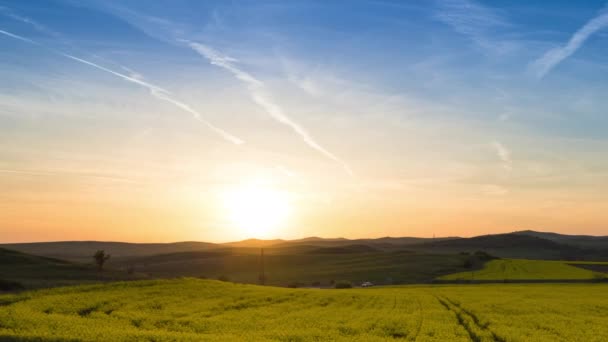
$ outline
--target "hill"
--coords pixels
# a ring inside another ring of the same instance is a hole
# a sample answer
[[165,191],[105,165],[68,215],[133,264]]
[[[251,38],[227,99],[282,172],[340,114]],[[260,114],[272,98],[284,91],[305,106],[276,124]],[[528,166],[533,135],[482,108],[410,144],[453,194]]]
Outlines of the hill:
[[568,235],[549,232],[543,232],[528,230],[523,231],[518,231],[513,233],[515,234],[533,236],[541,238],[563,244],[566,244],[583,248],[604,249],[608,249],[608,236],[600,236],[578,235]]
[[61,241],[56,242],[21,243],[0,245],[0,247],[20,251],[25,253],[67,260],[82,262],[90,262],[93,254],[98,250],[105,250],[114,257],[137,256],[194,251],[205,250],[219,246],[215,244],[204,242],[187,242],[165,243],[135,243],[92,241]]
[[35,288],[79,284],[103,281],[135,279],[141,279],[141,275],[129,275],[125,272],[121,272],[112,270],[108,270],[101,274],[91,265],[84,265],[51,258],[35,256],[15,251],[0,248],[0,283],[6,284],[0,290],[16,290],[22,288]]
[[245,247],[260,248],[267,247],[280,244],[285,242],[285,240],[279,239],[268,240],[254,239],[245,240],[234,242],[223,243],[222,246],[237,247]]
[[[440,254],[419,253],[408,251],[380,251],[364,245],[356,245],[341,247],[330,247],[302,246],[269,248],[265,248],[264,266],[267,284],[282,286],[297,284],[301,286],[329,286],[335,281],[346,280],[358,283],[369,281],[380,284],[427,283],[442,275],[467,270],[464,265],[469,256]],[[189,252],[127,258],[118,258],[113,261],[113,267],[121,269],[131,268],[155,278],[171,278],[181,276],[202,277],[216,279],[220,277],[243,283],[258,283],[261,266],[260,250],[255,248],[226,248],[200,252]]]
[[496,256],[506,258],[520,258],[535,259],[558,260],[605,260],[608,256],[607,250],[598,250],[559,243],[554,241],[539,237],[525,234],[513,233],[505,234],[487,235],[468,238],[462,238],[422,244],[410,246],[412,249],[447,253],[470,252],[481,250]]
[[[59,264],[61,258],[72,262],[69,267],[84,268],[91,267],[93,253],[100,248],[112,255],[107,265],[108,269],[117,272],[116,279],[123,279],[127,273],[134,272],[154,278],[166,278],[186,276],[214,278],[229,278],[235,281],[247,283],[258,283],[261,266],[260,249],[264,248],[265,256],[264,263],[268,283],[281,286],[297,284],[307,286],[318,283],[328,287],[332,281],[347,280],[356,282],[369,281],[380,284],[424,283],[447,274],[480,269],[486,260],[470,260],[470,254],[476,251],[483,251],[495,256],[506,258],[542,260],[597,261],[608,260],[608,249],[592,248],[590,243],[585,244],[563,243],[575,241],[599,241],[592,246],[601,246],[602,237],[575,236],[527,231],[465,238],[452,237],[431,239],[406,237],[398,238],[391,237],[351,240],[342,238],[326,239],[316,237],[294,240],[262,240],[252,239],[223,244],[192,242],[145,244],[113,242],[81,241],[15,244],[7,245],[26,253],[44,256],[37,261]],[[16,272],[18,278],[26,277],[28,272],[44,274],[46,272],[24,268],[19,268],[4,274],[4,278],[13,279],[11,272]],[[92,274],[86,275],[81,270],[71,283],[77,283],[77,279],[88,281],[95,278],[95,272],[89,269]],[[71,272],[55,272],[54,284],[62,277],[70,277]],[[596,269],[604,266],[587,266]],[[41,269],[55,269],[42,266]]]
[[[507,280],[597,280],[608,278],[608,273],[596,272],[582,267],[578,267],[567,262],[563,261],[534,260],[516,259],[501,259],[490,261],[480,270],[469,272],[463,272],[440,277],[441,280],[496,280],[500,281]],[[597,266],[606,266],[607,264],[594,264]],[[580,266],[588,266],[584,264]]]

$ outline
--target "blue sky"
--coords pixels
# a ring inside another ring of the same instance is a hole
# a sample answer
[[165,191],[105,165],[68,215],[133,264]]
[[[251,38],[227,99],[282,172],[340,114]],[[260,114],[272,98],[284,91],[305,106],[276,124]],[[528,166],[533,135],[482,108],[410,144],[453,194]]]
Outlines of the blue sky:
[[[227,240],[243,236],[223,231],[227,224],[216,213],[214,199],[221,189],[249,179],[289,192],[297,209],[279,236],[472,235],[525,228],[600,234],[607,223],[608,185],[606,94],[608,86],[608,8],[604,1],[201,1],[0,1],[0,185],[6,189],[0,203],[13,214],[0,215],[0,228],[11,234],[8,240],[79,238],[111,238],[129,240],[196,239]],[[97,227],[108,225],[153,227],[149,237],[138,230],[99,236]],[[53,206],[85,208],[86,215],[75,217]],[[161,225],[182,227],[169,234]],[[108,205],[116,210],[114,217],[106,213]]]

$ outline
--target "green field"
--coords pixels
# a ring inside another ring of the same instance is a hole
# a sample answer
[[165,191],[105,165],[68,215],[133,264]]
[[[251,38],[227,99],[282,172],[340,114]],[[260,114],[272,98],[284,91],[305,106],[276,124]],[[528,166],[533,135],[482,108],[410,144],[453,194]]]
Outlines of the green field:
[[601,284],[528,284],[412,286],[342,290],[290,289],[237,284],[195,279],[180,279],[118,283],[50,289],[0,296],[0,341],[22,340],[89,341],[170,341],[189,340],[224,341],[231,340],[254,341],[382,341],[398,339],[415,341],[608,341],[608,286]]
[[572,265],[608,265],[608,263],[595,262],[576,262],[518,259],[498,259],[490,261],[484,265],[483,269],[469,272],[461,272],[439,277],[440,280],[589,280],[606,278],[608,275],[605,273],[597,272]]
[[[328,286],[334,281],[346,280],[355,283],[370,281],[376,284],[428,283],[437,277],[466,270],[463,265],[469,257],[455,254],[432,254],[407,251],[369,252],[365,250],[335,251],[330,252],[326,249],[300,250],[288,249],[284,250],[267,250],[264,260],[267,284],[282,286],[296,283],[302,286],[311,286],[312,282]],[[133,265],[137,271],[155,278],[192,277],[204,277],[210,279],[216,279],[221,276],[228,277],[231,281],[258,284],[260,264],[259,249],[248,249],[240,248],[227,251],[211,252],[179,253],[138,258],[126,258],[114,260],[109,266],[123,268]]]

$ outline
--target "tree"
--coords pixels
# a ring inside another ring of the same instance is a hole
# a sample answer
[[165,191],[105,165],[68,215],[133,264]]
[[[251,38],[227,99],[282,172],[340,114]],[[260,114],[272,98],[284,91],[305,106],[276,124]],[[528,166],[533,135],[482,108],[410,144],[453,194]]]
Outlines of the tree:
[[93,257],[97,266],[99,271],[103,271],[103,267],[106,261],[110,258],[110,254],[106,254],[104,250],[98,250],[94,255]]
[[352,284],[348,281],[340,281],[334,284],[336,285],[334,287],[337,289],[343,289],[352,288]]

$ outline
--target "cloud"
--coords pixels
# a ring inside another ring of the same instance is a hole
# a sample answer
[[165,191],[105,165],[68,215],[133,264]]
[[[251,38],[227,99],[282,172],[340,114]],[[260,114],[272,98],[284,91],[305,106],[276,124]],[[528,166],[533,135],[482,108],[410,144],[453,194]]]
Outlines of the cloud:
[[10,9],[6,7],[0,6],[0,12],[6,16],[13,19],[27,24],[33,27],[37,31],[50,36],[67,44],[68,44],[64,39],[63,35],[30,18],[16,13]]
[[494,184],[487,184],[482,186],[482,192],[487,195],[496,196],[503,196],[507,194],[508,194],[509,190],[501,186]]
[[435,18],[440,21],[450,26],[457,32],[469,38],[477,45],[487,51],[498,54],[503,54],[514,49],[515,43],[511,41],[507,41],[499,40],[492,36],[492,32],[498,28],[511,26],[507,21],[495,11],[476,2],[471,0],[446,0],[444,1],[438,1],[438,9]]
[[512,164],[511,153],[509,149],[507,148],[501,143],[497,141],[493,141],[492,145],[496,152],[497,153],[497,157],[502,161],[503,165],[503,166],[507,171],[511,171],[512,169]]
[[301,137],[306,144],[326,157],[340,164],[351,176],[354,175],[353,170],[346,163],[322,146],[299,124],[294,121],[284,113],[281,107],[273,100],[271,96],[264,92],[264,84],[253,76],[235,65],[238,61],[231,57],[224,55],[210,47],[199,43],[181,40],[198,53],[207,59],[211,64],[227,70],[236,78],[247,85],[252,100],[262,108],[269,115],[277,121],[291,128],[297,135]]
[[585,25],[575,32],[566,44],[549,50],[542,56],[530,64],[532,70],[538,78],[542,78],[556,66],[578,50],[592,34],[604,28],[608,27],[608,9],[604,8],[600,13],[600,14],[588,21]]
[[65,176],[83,178],[92,178],[113,181],[131,183],[136,183],[140,182],[130,178],[106,174],[99,173],[85,172],[65,170],[36,170],[14,169],[0,169],[0,173],[9,174],[19,175],[24,176],[49,176],[53,177],[58,176]]
[[500,120],[498,121],[504,122],[508,121],[511,117],[511,113],[509,112],[503,112],[505,113],[501,113],[498,118]]
[[[193,115],[194,118],[204,124],[213,131],[219,135],[224,139],[234,144],[242,144],[244,141],[234,136],[222,129],[203,119],[201,114],[190,107],[190,106],[171,97],[168,91],[160,87],[144,81],[139,78],[125,75],[102,66],[93,62],[59,51],[45,47],[46,49],[54,53],[77,62],[87,65],[118,77],[124,80],[141,86],[149,90],[151,95],[158,99],[168,102],[185,111]],[[0,33],[15,39],[39,46],[44,47],[42,44],[37,42],[0,29]]]

